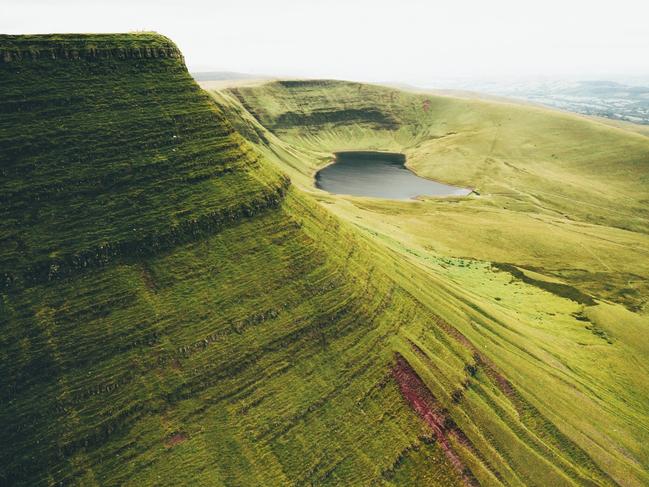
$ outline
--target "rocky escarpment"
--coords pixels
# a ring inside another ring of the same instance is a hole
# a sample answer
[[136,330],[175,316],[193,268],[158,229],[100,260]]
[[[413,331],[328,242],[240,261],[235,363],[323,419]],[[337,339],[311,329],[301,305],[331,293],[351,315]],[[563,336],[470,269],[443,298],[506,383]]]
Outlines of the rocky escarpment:
[[211,233],[280,203],[290,181],[262,165],[257,156],[187,73],[182,56],[172,41],[155,34],[126,35],[22,36],[0,36],[0,49],[6,62],[0,63],[0,82],[4,90],[0,103],[0,164],[1,182],[0,265],[4,288],[19,287],[62,277],[91,267],[104,266],[118,259],[146,256]]
[[86,34],[60,36],[44,35],[21,36],[5,35],[0,37],[0,63],[6,63],[35,60],[58,59],[80,60],[105,59],[109,58],[122,59],[134,58],[138,59],[155,58],[168,58],[183,59],[182,52],[168,39],[153,33],[139,33],[135,34],[108,36],[104,35]]

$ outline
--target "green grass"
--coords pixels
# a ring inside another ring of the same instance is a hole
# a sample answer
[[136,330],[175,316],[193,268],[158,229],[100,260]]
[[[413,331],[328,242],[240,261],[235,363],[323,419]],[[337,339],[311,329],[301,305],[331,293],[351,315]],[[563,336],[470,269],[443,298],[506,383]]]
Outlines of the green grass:
[[[242,146],[242,141],[189,76],[174,45],[161,36],[133,35],[129,36],[90,36],[65,38],[65,42],[35,36],[2,38],[2,52],[32,52],[33,46],[58,46],[52,52],[62,53],[75,52],[79,58],[28,58],[3,63],[0,73],[3,89],[0,111],[4,114],[0,133],[2,142],[2,218],[0,264],[6,281],[47,279],[50,274],[70,272],[74,268],[96,265],[122,254],[132,254],[171,245],[186,234],[188,225],[204,229],[226,223],[243,210],[253,212],[270,204],[284,183],[277,177],[267,176],[250,150]],[[155,53],[157,48],[174,56],[141,58],[133,44],[145,52]],[[87,52],[107,53],[90,57]]]
[[[428,275],[415,283],[416,274],[406,275],[402,285],[416,288],[431,310],[454,309],[453,324],[495,363],[553,425],[581,447],[622,484],[634,484],[634,467],[613,467],[615,452],[627,451],[632,463],[646,464],[649,404],[643,351],[647,342],[641,329],[649,324],[647,312],[649,238],[647,231],[649,140],[637,133],[568,114],[524,106],[403,92],[381,87],[334,81],[300,81],[214,91],[211,96],[238,121],[240,133],[261,133],[251,141],[327,209],[350,223],[370,240],[394,251],[402,263],[405,259]],[[313,188],[313,173],[331,160],[332,153],[343,150],[386,150],[406,153],[408,166],[421,175],[460,186],[476,188],[479,194],[463,199],[423,198],[415,203],[329,195]],[[465,306],[443,302],[437,285],[447,290]],[[372,107],[371,117],[350,119],[348,112]],[[377,111],[383,120],[397,121],[390,127],[377,123]],[[288,116],[300,121],[292,127],[282,123]],[[316,124],[311,113],[320,114]]]
[[[342,249],[321,237],[335,225],[323,225],[325,214],[309,203],[243,141],[218,109],[190,78],[179,56],[140,56],[152,43],[176,54],[174,45],[160,36],[120,36],[2,37],[2,51],[13,55],[0,66],[3,89],[1,136],[3,215],[1,227],[4,283],[0,310],[2,379],[0,479],[10,485],[176,485],[180,484],[235,485],[300,483],[387,483],[398,462],[408,464],[428,433],[388,379],[392,353],[376,345],[388,339],[396,324],[383,292],[391,286],[387,277],[369,272],[362,244],[349,232],[338,236],[349,243]],[[454,483],[454,474],[439,454],[427,453],[439,479]],[[91,45],[103,55],[87,55]],[[405,468],[398,478],[411,476]]]
[[[3,287],[0,291],[0,483],[11,485],[460,485],[462,476],[485,485],[641,485],[648,482],[646,344],[637,337],[647,317],[612,301],[589,307],[548,291],[567,290],[540,268],[500,271],[489,262],[432,250],[433,238],[385,228],[409,210],[433,211],[438,201],[403,204],[329,196],[310,188],[310,176],[335,145],[373,146],[391,140],[383,149],[394,151],[420,140],[406,121],[419,99],[385,89],[334,83],[307,83],[312,93],[290,101],[301,110],[325,102],[317,113],[280,114],[282,103],[261,88],[259,109],[252,94],[215,93],[216,103],[191,80],[175,45],[156,34],[0,37],[0,111],[1,211],[0,228]],[[397,354],[406,360],[427,391],[428,404],[443,421],[444,443],[402,395],[393,370]],[[301,83],[269,85],[291,99]],[[343,99],[340,88],[350,100],[342,115],[332,103]],[[442,444],[449,445],[462,467],[453,466]],[[524,249],[502,261],[519,266]],[[494,207],[487,196],[467,202]],[[611,220],[612,229],[642,238],[641,231],[620,230]],[[426,130],[427,114],[417,127]]]
[[[649,139],[636,133],[572,115],[532,107],[402,92],[382,87],[332,81],[296,81],[212,92],[223,109],[237,116],[240,133],[262,133],[252,140],[285,170],[299,186],[331,204],[331,209],[353,221],[361,218],[371,221],[371,227],[430,251],[448,255],[515,264],[567,282],[583,292],[622,304],[637,312],[647,304],[649,273],[649,226]],[[422,202],[406,204],[356,198],[332,198],[313,190],[312,174],[330,160],[332,152],[348,150],[397,150],[407,155],[407,165],[421,175],[459,186],[476,188],[480,196],[442,202],[423,198]],[[350,120],[338,114],[370,108],[395,122],[395,127],[380,126],[371,118]],[[322,118],[319,124],[287,126],[282,122],[287,116],[309,118],[316,112]]]

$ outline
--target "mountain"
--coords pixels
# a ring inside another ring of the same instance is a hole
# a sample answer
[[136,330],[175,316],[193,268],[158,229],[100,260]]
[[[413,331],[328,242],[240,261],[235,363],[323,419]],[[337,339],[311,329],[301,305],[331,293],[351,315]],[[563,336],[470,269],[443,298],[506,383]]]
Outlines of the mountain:
[[[101,35],[0,36],[1,265],[0,333],[0,478],[5,485],[456,485],[543,484],[640,485],[649,479],[646,467],[646,391],[641,339],[634,342],[610,321],[624,316],[627,333],[641,327],[641,313],[569,285],[538,287],[541,275],[470,259],[440,258],[448,274],[434,273],[396,243],[337,210],[348,200],[325,201],[306,184],[317,161],[302,156],[316,153],[315,140],[337,145],[395,136],[397,141],[415,140],[407,127],[416,108],[427,106],[417,126],[432,137],[431,117],[464,113],[464,102],[413,98],[393,90],[326,82],[282,82],[259,88],[273,91],[273,103],[256,103],[269,92],[230,91],[207,94],[193,81],[175,44],[155,33]],[[645,222],[599,209],[591,218],[633,234],[644,231]],[[642,143],[617,132],[601,142],[624,141],[630,167],[643,172]],[[512,307],[517,292],[535,315],[552,309],[556,317],[528,323]],[[502,303],[481,294],[478,282],[487,275],[493,290],[511,289]],[[622,384],[612,383],[614,364],[626,377]],[[490,191],[498,184],[482,178],[479,185]],[[289,135],[304,136],[305,146],[296,145]],[[633,211],[635,200],[620,206],[620,212]],[[590,212],[577,209],[575,216],[588,220]],[[595,182],[585,192],[595,202]],[[628,198],[643,191],[639,181]],[[607,194],[599,203],[616,202]]]

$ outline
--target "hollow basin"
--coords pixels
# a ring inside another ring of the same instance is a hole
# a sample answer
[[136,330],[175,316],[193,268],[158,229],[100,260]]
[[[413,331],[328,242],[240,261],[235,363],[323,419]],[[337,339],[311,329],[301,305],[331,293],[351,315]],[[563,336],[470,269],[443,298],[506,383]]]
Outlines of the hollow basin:
[[331,193],[382,198],[400,200],[408,200],[420,196],[465,196],[471,193],[472,189],[462,188],[445,184],[417,176],[405,166],[406,158],[404,154],[387,152],[369,151],[346,151],[335,153],[333,162],[318,172],[315,177],[316,187]]

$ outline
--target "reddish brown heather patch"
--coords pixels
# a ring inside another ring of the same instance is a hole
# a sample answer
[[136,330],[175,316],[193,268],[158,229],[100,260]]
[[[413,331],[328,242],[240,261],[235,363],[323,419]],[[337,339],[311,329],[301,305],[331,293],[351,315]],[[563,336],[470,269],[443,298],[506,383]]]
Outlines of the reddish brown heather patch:
[[[460,458],[453,450],[449,441],[449,436],[456,428],[452,420],[446,417],[439,407],[435,398],[415,371],[401,355],[397,354],[397,359],[392,371],[393,376],[399,387],[401,393],[408,403],[430,427],[446,456],[461,477],[465,485],[470,486],[478,485],[471,471],[464,466]],[[461,441],[466,437],[462,434],[454,435]]]
[[430,100],[427,99],[423,101],[423,108],[424,112],[428,112],[430,110],[430,106],[431,104]]
[[184,442],[188,439],[188,435],[184,432],[180,432],[173,435],[166,440],[164,444],[166,448],[172,448],[175,446]]

